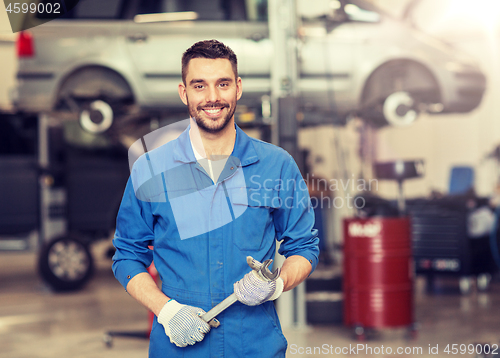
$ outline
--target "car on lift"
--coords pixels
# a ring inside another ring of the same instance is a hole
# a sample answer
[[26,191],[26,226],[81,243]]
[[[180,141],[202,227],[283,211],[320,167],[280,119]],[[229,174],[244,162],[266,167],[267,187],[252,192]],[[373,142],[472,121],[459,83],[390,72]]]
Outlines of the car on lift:
[[[91,132],[104,132],[120,119],[154,113],[166,115],[186,112],[177,94],[177,85],[180,81],[180,59],[184,50],[198,40],[217,38],[231,47],[239,57],[239,75],[243,78],[244,92],[240,105],[259,116],[267,103],[271,89],[270,71],[273,48],[269,35],[266,0],[213,0],[209,1],[151,0],[107,0],[105,6],[100,0],[80,0],[77,5],[60,18],[47,22],[48,13],[41,20],[27,17],[23,28],[31,28],[20,33],[18,41],[19,65],[13,100],[19,110],[30,113],[53,112],[77,115],[82,126]],[[469,112],[479,105],[486,87],[485,77],[474,60],[456,49],[424,34],[409,25],[362,0],[339,0],[311,2],[299,0],[298,56],[299,60],[299,108],[305,119],[314,115],[329,119],[333,124],[343,124],[350,114],[357,115],[376,126],[410,124],[422,111],[448,113]]]
[[[20,250],[30,245],[33,229],[52,239],[42,240],[39,264],[44,279],[55,289],[73,289],[81,287],[91,275],[93,263],[88,244],[110,235],[128,173],[127,152],[106,142],[117,140],[110,128],[137,116],[147,118],[152,129],[157,122],[154,115],[182,118],[187,111],[177,95],[177,85],[180,81],[180,58],[184,50],[197,40],[217,37],[233,48],[239,57],[239,72],[245,88],[239,107],[258,114],[270,93],[270,73],[272,50],[267,21],[267,4],[265,0],[200,1],[150,0],[108,0],[105,5],[97,0],[82,0],[63,17],[20,33],[17,42],[19,66],[13,99],[18,109],[27,115],[2,117],[3,151],[0,157],[0,195],[9,205],[0,206],[0,248]],[[466,112],[478,107],[485,89],[485,78],[473,60],[443,43],[433,40],[361,0],[334,1],[328,4],[330,10],[300,5],[301,21],[299,29],[300,109],[305,116],[317,114],[341,124],[350,113],[358,114],[375,125],[411,123],[421,111]],[[26,147],[38,138],[37,117],[31,115],[45,112],[53,116],[68,114],[79,119],[80,127],[70,120],[50,129],[50,166],[41,168],[35,149]],[[130,136],[120,133],[118,141],[133,143],[138,132],[129,127]],[[53,232],[41,226],[48,219]]]

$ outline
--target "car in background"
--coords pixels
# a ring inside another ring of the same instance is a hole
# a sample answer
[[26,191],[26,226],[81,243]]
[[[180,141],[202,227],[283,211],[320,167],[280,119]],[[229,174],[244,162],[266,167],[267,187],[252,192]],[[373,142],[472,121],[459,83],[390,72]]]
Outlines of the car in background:
[[[148,113],[170,115],[187,112],[177,93],[177,85],[181,80],[181,54],[196,41],[215,38],[229,45],[239,57],[239,71],[244,87],[240,108],[259,117],[271,90],[271,63],[273,48],[269,35],[266,0],[133,0],[81,0],[76,6],[62,17],[20,33],[18,41],[19,66],[13,100],[19,110],[32,113],[51,112],[77,114],[82,127],[91,132],[104,132],[121,118]],[[319,115],[341,125],[349,114],[357,115],[376,126],[410,124],[423,111],[450,113],[470,112],[480,104],[486,85],[485,77],[473,59],[451,47],[420,32],[362,0],[339,0],[310,2],[299,0],[300,25],[298,30],[299,48],[299,109],[307,120],[309,114]]]

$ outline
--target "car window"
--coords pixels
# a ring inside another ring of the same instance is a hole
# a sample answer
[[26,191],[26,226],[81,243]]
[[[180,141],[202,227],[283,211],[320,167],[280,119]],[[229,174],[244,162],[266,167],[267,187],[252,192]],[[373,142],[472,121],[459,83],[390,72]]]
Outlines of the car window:
[[96,19],[100,18],[105,19],[114,19],[119,18],[121,7],[122,0],[108,0],[104,1],[100,0],[81,0],[75,9],[75,18],[88,19]]
[[197,15],[197,20],[206,21],[225,21],[223,20],[238,21],[246,20],[255,21],[267,21],[267,0],[213,0],[209,1],[205,0],[140,0],[137,15],[164,13],[185,12],[195,12]]
[[189,11],[197,13],[199,20],[218,21],[230,19],[230,2],[222,0],[213,1],[199,0],[142,0],[139,7],[138,14],[168,13],[175,12],[184,12]]
[[[100,0],[80,0],[70,11],[71,5],[66,4],[69,11],[59,18],[68,19],[119,19],[122,17],[123,7],[127,4],[127,0],[108,0],[104,1]],[[39,18],[50,17],[47,15],[37,14]]]
[[[37,13],[36,17],[42,19],[50,18],[73,19],[115,19],[130,18],[126,14],[129,10],[133,12],[133,15],[139,15],[184,12],[195,12],[197,15],[197,20],[206,21],[267,21],[267,0],[140,0],[136,1],[124,0],[82,0],[78,1],[74,0],[66,0],[66,8],[68,11],[64,14],[64,8],[57,9],[58,11],[45,12]],[[41,3],[52,3],[52,0],[40,0]],[[64,15],[60,16],[61,11]]]
[[245,1],[247,17],[246,19],[250,21],[267,21],[268,15],[267,0],[247,0]]

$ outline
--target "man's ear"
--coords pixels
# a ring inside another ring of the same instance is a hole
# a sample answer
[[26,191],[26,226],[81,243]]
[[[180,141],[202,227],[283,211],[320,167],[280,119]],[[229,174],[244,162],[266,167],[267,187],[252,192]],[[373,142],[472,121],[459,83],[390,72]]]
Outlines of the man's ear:
[[186,105],[188,104],[187,101],[186,88],[183,82],[180,82],[178,86],[178,92],[181,99],[184,104]]
[[240,77],[239,76],[236,82],[237,90],[237,100],[239,100],[241,98],[242,94],[242,81]]

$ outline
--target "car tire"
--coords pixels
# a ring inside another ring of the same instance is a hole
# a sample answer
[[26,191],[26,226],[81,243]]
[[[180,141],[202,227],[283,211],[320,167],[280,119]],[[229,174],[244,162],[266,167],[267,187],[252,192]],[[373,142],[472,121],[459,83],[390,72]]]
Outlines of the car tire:
[[76,113],[78,116],[78,121],[81,127],[87,132],[94,134],[109,133],[116,125],[117,120],[121,120],[128,115],[133,115],[135,110],[134,103],[134,99],[131,88],[125,79],[118,73],[110,69],[97,66],[88,66],[90,67],[81,68],[71,73],[63,81],[57,97],[56,111]]
[[384,101],[383,107],[382,109],[384,117],[388,124],[397,127],[405,127],[410,125],[415,122],[419,115],[418,111],[415,107],[416,102],[413,98],[410,93],[403,91],[398,91],[389,95]]
[[103,133],[109,130],[113,124],[115,115],[115,112],[112,106],[106,101],[98,99],[96,100],[86,101],[83,105],[79,113],[79,125],[86,131],[93,134],[98,134]]
[[371,74],[366,83],[361,101],[360,117],[378,129],[387,125],[400,127],[409,126],[417,120],[420,114],[420,109],[426,108],[420,104],[439,103],[439,87],[433,75],[423,65],[409,61],[393,61],[380,67]]
[[94,263],[88,245],[81,240],[73,237],[60,237],[49,242],[42,247],[39,256],[39,272],[43,280],[55,291],[71,291],[80,289],[86,284],[93,274],[94,268]]

